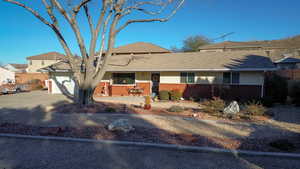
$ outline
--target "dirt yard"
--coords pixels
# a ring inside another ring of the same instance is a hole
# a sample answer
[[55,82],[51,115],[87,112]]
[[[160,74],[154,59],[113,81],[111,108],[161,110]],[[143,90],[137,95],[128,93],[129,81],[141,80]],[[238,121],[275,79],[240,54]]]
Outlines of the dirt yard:
[[[300,147],[300,126],[299,122],[300,114],[300,109],[292,107],[282,106],[271,109],[275,114],[274,119],[258,122],[241,122],[226,120],[206,120],[189,117],[166,115],[141,114],[95,113],[93,114],[87,113],[58,112],[52,111],[48,108],[68,103],[68,99],[61,95],[49,95],[45,92],[32,92],[13,95],[6,95],[0,96],[0,122],[3,132],[8,131],[5,126],[15,125],[21,127],[21,129],[28,129],[39,127],[64,127],[73,128],[74,130],[96,132],[101,139],[99,131],[104,131],[105,126],[118,119],[128,119],[130,123],[137,129],[136,134],[139,133],[141,138],[136,140],[145,138],[145,140],[150,139],[153,133],[157,133],[168,136],[167,138],[177,138],[182,139],[180,136],[197,138],[201,140],[206,139],[223,144],[222,142],[227,141],[226,143],[236,145],[241,143],[235,142],[243,140],[243,143],[249,143],[256,144],[283,138],[293,140],[296,145]],[[131,136],[126,139],[132,139],[138,136]],[[119,137],[124,139],[124,135]],[[238,146],[243,147],[243,145]],[[69,130],[64,131],[68,132]]]

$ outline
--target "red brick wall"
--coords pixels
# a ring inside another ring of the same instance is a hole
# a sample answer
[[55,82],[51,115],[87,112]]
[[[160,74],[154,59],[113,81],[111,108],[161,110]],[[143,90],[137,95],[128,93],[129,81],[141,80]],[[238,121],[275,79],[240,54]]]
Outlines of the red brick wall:
[[261,86],[249,85],[214,85],[196,84],[160,84],[159,89],[160,91],[165,90],[170,91],[175,89],[179,90],[183,93],[183,97],[186,98],[194,97],[195,98],[210,98],[213,96],[222,97],[220,98],[231,100],[247,100],[256,99],[260,98],[261,94]]
[[[107,91],[106,91],[109,96],[129,96],[129,90],[135,87],[135,86],[131,85],[110,85],[109,82],[105,82],[101,82],[96,88],[94,94],[94,96],[98,97],[100,96],[104,96],[101,94],[105,91],[102,90],[106,90],[104,88],[104,84],[106,83],[107,87],[106,88]],[[151,90],[151,86],[150,83],[138,83],[135,85],[138,87],[143,89],[145,91],[141,94],[144,96],[150,95]]]
[[43,82],[48,79],[49,79],[49,75],[46,73],[16,73],[15,75],[16,83],[18,84],[22,84],[27,83],[27,82],[32,80],[37,79],[41,80]]
[[94,96],[95,96],[97,97],[105,95],[105,94],[107,95],[111,94],[109,92],[109,82],[101,82],[101,84],[100,82],[96,88],[95,87]]

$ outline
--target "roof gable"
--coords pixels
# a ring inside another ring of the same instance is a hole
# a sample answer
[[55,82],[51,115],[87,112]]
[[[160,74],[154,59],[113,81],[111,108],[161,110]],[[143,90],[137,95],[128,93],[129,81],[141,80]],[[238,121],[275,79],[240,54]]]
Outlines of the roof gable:
[[123,54],[121,53],[128,54],[132,54],[130,53],[136,54],[141,53],[145,54],[146,53],[170,53],[170,51],[157,45],[155,45],[151,43],[141,42],[136,42],[138,43],[134,43],[121,46],[118,47],[113,49],[113,53],[118,53]]
[[62,54],[57,52],[47,52],[49,53],[45,53],[33,56],[27,57],[27,60],[61,60],[65,58],[65,55]]

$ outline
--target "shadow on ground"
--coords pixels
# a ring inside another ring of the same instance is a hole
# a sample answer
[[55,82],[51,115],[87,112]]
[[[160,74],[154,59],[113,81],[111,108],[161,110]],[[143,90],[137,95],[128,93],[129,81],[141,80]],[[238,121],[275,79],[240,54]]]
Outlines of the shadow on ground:
[[[112,168],[160,168],[164,169],[173,168],[199,168],[196,166],[207,165],[200,168],[293,168],[300,165],[298,160],[279,159],[280,163],[273,159],[265,157],[239,157],[232,155],[225,155],[206,153],[198,153],[175,151],[156,149],[149,149],[133,147],[123,147],[110,145],[90,144],[85,146],[83,143],[74,143],[42,141],[23,141],[19,143],[18,139],[5,139],[1,138],[0,145],[4,151],[0,152],[0,165],[5,165],[9,168],[20,169],[30,166],[40,168],[54,167],[57,161],[58,168],[68,168],[69,162],[73,162],[72,168],[93,168],[97,167]],[[270,148],[265,149],[266,142],[271,142],[267,138],[262,140],[250,139],[234,139],[234,134],[224,129],[223,134],[228,138],[223,138],[207,137],[206,135],[184,134],[173,133],[159,128],[149,121],[142,119],[137,116],[130,116],[130,118],[135,118],[141,123],[145,123],[149,128],[137,126],[135,131],[130,133],[110,132],[106,129],[106,125],[110,122],[119,118],[112,115],[110,120],[108,116],[103,117],[103,123],[96,122],[93,115],[77,113],[80,111],[87,111],[96,110],[105,111],[108,105],[101,103],[96,106],[92,106],[87,108],[80,108],[73,104],[68,103],[64,101],[53,103],[50,107],[37,106],[29,109],[23,108],[16,109],[10,108],[1,108],[0,111],[1,116],[0,121],[0,132],[12,133],[18,130],[22,133],[36,135],[41,134],[41,130],[57,128],[59,125],[63,128],[55,134],[46,131],[45,135],[54,135],[72,137],[78,135],[83,138],[104,139],[134,141],[142,141],[159,143],[180,144],[207,146],[211,146],[221,148],[228,148],[247,149],[249,148],[267,150],[274,150]],[[123,105],[114,105],[116,109],[123,114],[134,111]],[[254,130],[249,137],[259,135],[259,130]],[[289,134],[291,134],[299,138],[297,133],[281,130]],[[212,131],[219,132],[213,125],[209,126]],[[84,119],[85,123],[75,123]],[[28,160],[34,160],[38,158],[29,165]],[[56,111],[56,113],[49,111],[50,108]],[[205,125],[210,125],[209,123],[199,122]],[[253,145],[257,147],[249,147],[249,144]],[[25,156],[24,152],[31,152]],[[8,131],[4,128],[9,126]],[[182,127],[182,130],[189,130]],[[70,111],[70,106],[74,108]],[[176,125],[178,128],[183,126]],[[60,161],[64,159],[68,159],[65,161]]]

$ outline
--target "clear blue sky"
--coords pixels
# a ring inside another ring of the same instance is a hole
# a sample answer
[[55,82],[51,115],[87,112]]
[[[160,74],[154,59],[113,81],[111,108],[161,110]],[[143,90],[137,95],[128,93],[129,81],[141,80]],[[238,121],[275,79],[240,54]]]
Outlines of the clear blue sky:
[[[219,36],[224,33],[236,32],[224,40],[240,41],[257,40],[268,40],[277,39],[300,34],[300,0],[186,0],[184,7],[178,12],[172,20],[166,23],[151,23],[131,25],[125,31],[121,32],[117,38],[116,46],[122,45],[139,41],[149,42],[160,45],[166,48],[173,46],[182,46],[182,40],[191,35],[204,35],[210,38],[214,38]],[[26,63],[25,57],[51,51],[63,52],[63,51],[51,30],[46,26],[41,23],[29,13],[19,7],[0,1],[1,22],[0,23],[0,62],[5,63]],[[67,39],[74,40],[72,32],[65,30]],[[77,47],[75,42],[70,45],[77,52]],[[33,3],[34,8],[39,6]],[[88,36],[88,32],[84,35]]]

